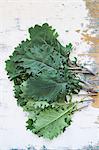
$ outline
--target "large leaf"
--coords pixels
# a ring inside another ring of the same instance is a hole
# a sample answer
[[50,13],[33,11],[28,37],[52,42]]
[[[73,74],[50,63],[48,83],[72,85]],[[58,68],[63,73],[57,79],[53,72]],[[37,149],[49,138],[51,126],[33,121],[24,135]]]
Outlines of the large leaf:
[[56,101],[59,95],[61,95],[61,93],[65,93],[65,89],[66,89],[65,87],[66,83],[58,83],[54,81],[50,80],[39,79],[38,77],[38,79],[32,78],[31,78],[27,80],[27,83],[25,88],[24,85],[21,87],[23,94],[20,96],[23,96],[27,98],[33,98],[33,99],[41,101],[41,100],[44,101],[44,100],[50,102]]
[[[40,112],[39,115],[37,115],[36,119],[33,123],[32,121],[31,127],[32,132],[33,132],[39,135],[40,136],[42,136],[46,138],[53,139],[53,138],[58,136],[61,132],[63,132],[65,128],[69,126],[71,123],[71,112],[72,114],[76,107],[76,104],[72,104],[67,107],[66,106],[62,107],[58,107],[58,109],[52,108],[50,107]],[[29,128],[30,125],[29,122],[27,122],[28,124],[27,128]],[[30,117],[31,119],[32,120],[32,116]]]

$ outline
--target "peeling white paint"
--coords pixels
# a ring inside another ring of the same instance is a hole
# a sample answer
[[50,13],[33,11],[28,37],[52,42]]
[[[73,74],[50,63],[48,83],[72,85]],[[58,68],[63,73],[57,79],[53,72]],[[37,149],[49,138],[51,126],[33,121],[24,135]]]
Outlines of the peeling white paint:
[[[0,23],[1,21],[0,30],[0,150],[8,150],[13,147],[14,148],[25,148],[28,144],[33,145],[39,150],[43,144],[49,148],[54,149],[54,148],[59,150],[63,147],[69,147],[75,149],[80,148],[90,143],[91,142],[96,143],[99,139],[99,124],[95,124],[96,119],[99,114],[99,110],[94,108],[90,106],[84,110],[75,114],[73,118],[73,122],[71,126],[61,135],[56,139],[52,141],[45,140],[37,137],[37,136],[26,130],[25,126],[26,116],[23,112],[22,109],[17,106],[16,101],[14,97],[13,90],[13,85],[9,80],[6,74],[5,67],[5,60],[7,60],[9,56],[13,51],[15,46],[28,36],[27,29],[32,26],[36,24],[47,22],[55,28],[56,28],[60,36],[59,40],[65,44],[70,42],[73,43],[74,49],[73,56],[78,54],[89,50],[90,46],[81,40],[81,34],[76,32],[75,30],[79,29],[82,31],[87,28],[89,22],[87,18],[88,13],[85,7],[85,4],[83,0],[53,0],[55,1],[49,0],[28,0],[30,1],[22,0],[18,1],[14,0],[15,1],[9,0],[0,0]],[[70,32],[65,32],[68,30]]]

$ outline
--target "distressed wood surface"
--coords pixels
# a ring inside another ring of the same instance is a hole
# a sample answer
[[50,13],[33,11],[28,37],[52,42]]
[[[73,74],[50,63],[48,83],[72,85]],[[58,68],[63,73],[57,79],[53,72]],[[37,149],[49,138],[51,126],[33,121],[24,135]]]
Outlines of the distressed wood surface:
[[[74,46],[73,55],[78,56],[79,54],[79,60],[88,62],[88,60],[96,60],[97,66],[99,65],[99,61],[98,56],[99,56],[98,45],[97,38],[99,37],[94,35],[97,34],[98,25],[95,23],[98,22],[97,15],[96,13],[95,17],[92,9],[98,9],[97,4],[99,3],[94,3],[93,0],[84,0],[86,1],[80,0],[36,0],[19,0],[21,1],[13,0],[1,0],[0,3],[0,150],[9,150],[13,148],[25,149],[27,145],[32,145],[39,150],[44,145],[50,149],[54,149],[57,150],[65,148],[63,147],[68,147],[71,149],[77,149],[82,147],[91,143],[95,144],[99,139],[99,109],[95,108],[99,106],[99,100],[98,96],[96,101],[93,105],[94,107],[90,106],[84,110],[75,114],[73,118],[73,122],[71,126],[62,135],[50,142],[41,138],[39,138],[30,132],[26,130],[25,126],[25,122],[27,119],[26,115],[21,108],[17,106],[16,99],[14,98],[13,87],[13,83],[9,81],[8,77],[5,70],[5,60],[7,60],[14,50],[14,49],[20,42],[28,37],[27,29],[32,26],[36,24],[41,24],[47,22],[57,29],[60,36],[59,39],[63,44],[71,42]],[[86,56],[90,54],[90,58]],[[84,56],[80,57],[82,53]],[[91,46],[89,45],[91,41]]]
[[[87,35],[87,33],[82,36],[84,36],[84,40],[87,42],[91,43],[91,49],[87,55],[88,55],[94,58],[95,61],[97,66],[97,71],[99,74],[99,0],[85,0],[87,9],[88,9],[90,17],[90,22],[89,29],[92,29],[93,31],[93,33],[89,35],[88,33]],[[95,103],[92,104],[92,106],[97,107],[99,108],[99,93],[96,97],[92,97],[95,99]],[[95,78],[97,78],[96,83],[97,87],[96,85],[96,88],[99,89],[99,79],[99,75],[97,75],[98,77]]]

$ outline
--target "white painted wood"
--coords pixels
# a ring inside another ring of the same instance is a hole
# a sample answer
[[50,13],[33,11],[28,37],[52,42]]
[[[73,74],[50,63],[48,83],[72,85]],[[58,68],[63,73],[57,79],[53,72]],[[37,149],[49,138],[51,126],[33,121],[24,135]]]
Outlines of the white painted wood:
[[0,0],[0,150],[8,150],[11,148],[24,148],[30,144],[31,145],[35,146],[38,150],[44,145],[51,149],[55,149],[59,150],[64,148],[62,147],[68,147],[76,149],[86,145],[91,142],[96,143],[99,139],[99,124],[94,124],[99,114],[99,110],[91,107],[91,106],[81,112],[76,113],[73,118],[73,122],[71,126],[61,135],[56,139],[52,141],[45,140],[37,137],[37,136],[26,130],[25,126],[26,116],[20,107],[17,106],[16,101],[14,97],[13,90],[13,84],[9,80],[6,74],[5,67],[5,59],[6,61],[13,51],[15,46],[17,46],[20,41],[28,37],[29,37],[27,29],[32,26],[36,24],[47,22],[55,27],[60,35],[59,40],[64,44],[72,42],[74,46],[74,51],[73,56],[86,50],[89,50],[89,46],[81,40],[81,35],[74,30],[80,29],[81,30],[86,29],[89,22],[87,19],[88,15],[88,11],[86,9],[85,4],[83,0],[24,0]]

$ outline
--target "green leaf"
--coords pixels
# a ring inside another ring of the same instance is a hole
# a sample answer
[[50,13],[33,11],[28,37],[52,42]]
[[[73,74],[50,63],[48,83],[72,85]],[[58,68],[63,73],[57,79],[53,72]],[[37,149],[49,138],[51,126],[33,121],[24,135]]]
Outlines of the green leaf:
[[53,138],[58,136],[58,135],[64,131],[64,128],[68,127],[71,123],[71,112],[73,112],[75,110],[76,104],[73,104],[68,107],[59,107],[58,109],[52,108],[50,108],[50,107],[43,110],[38,114],[40,115],[37,115],[37,118],[35,122],[33,122],[33,127],[32,132],[33,132],[39,135],[39,136],[43,136],[45,138],[53,139]]
[[41,101],[41,100],[44,101],[44,100],[50,102],[56,101],[58,97],[61,93],[62,92],[65,90],[65,83],[58,83],[54,81],[50,80],[39,79],[38,77],[38,79],[30,78],[31,79],[27,80],[27,83],[25,89],[23,85],[22,89],[23,93],[21,96],[28,98],[33,98],[33,99]]
[[39,25],[35,25],[33,29],[33,27],[29,28],[30,38],[31,38],[33,43],[37,42],[35,43],[40,44],[42,44],[43,41],[44,43],[43,39],[49,42],[50,42],[50,45],[55,39],[56,41],[57,36],[58,38],[58,33],[54,30],[56,29],[52,29],[52,26],[50,26],[46,23],[41,26]]

